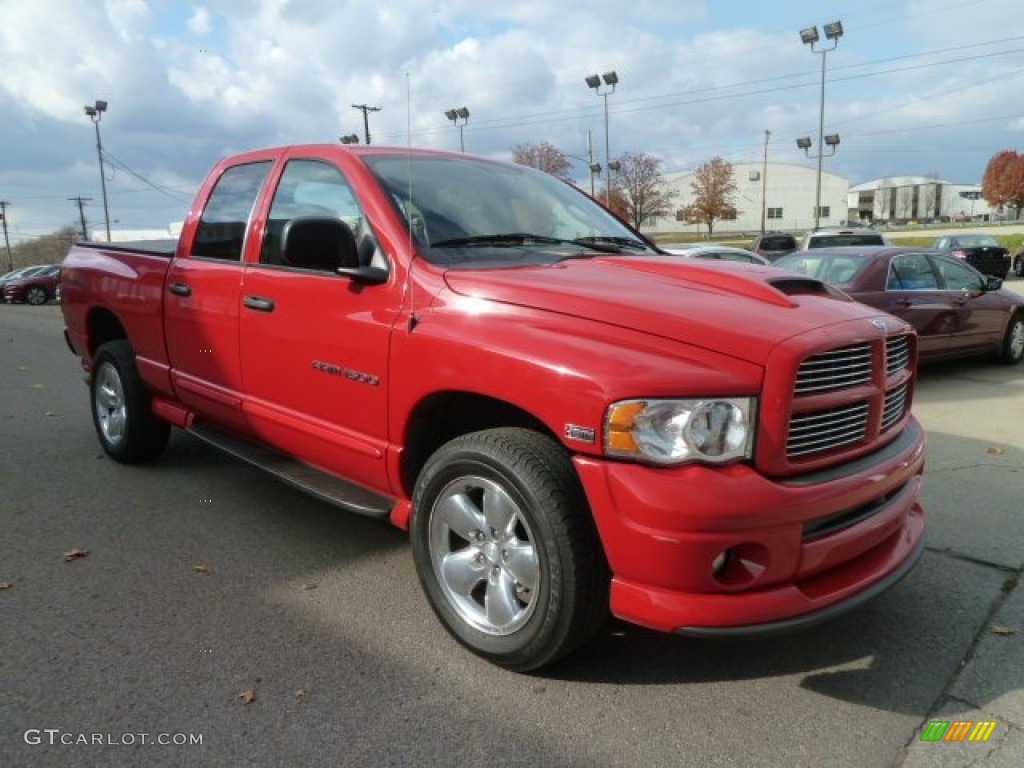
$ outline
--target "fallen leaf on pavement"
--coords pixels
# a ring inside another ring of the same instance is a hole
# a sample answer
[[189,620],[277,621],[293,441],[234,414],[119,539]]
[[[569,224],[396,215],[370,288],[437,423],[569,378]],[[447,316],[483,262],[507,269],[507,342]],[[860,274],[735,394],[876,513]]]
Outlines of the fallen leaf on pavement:
[[1007,636],[1016,634],[1016,630],[1001,624],[993,624],[990,629],[991,632],[998,635]]
[[75,548],[64,553],[64,561],[69,562],[78,559],[84,558],[89,555],[89,551]]
[[1,582],[0,583],[0,590],[4,590],[13,587],[13,583],[4,581],[3,581]]
[[1004,453],[1004,449],[1000,447],[996,446],[992,446],[987,449],[987,453],[991,455],[1001,455]]
[[196,564],[192,566],[194,572],[207,574],[211,572],[210,566],[203,564]]
[[306,695],[306,690],[304,689],[298,689],[300,690],[296,690],[294,694],[295,698],[300,699],[304,698]]
[[31,388],[41,389],[45,387],[44,386],[43,384],[34,384],[30,386],[32,387]]
[[303,585],[303,590],[312,590],[318,588],[318,583],[314,582],[308,582]]
[[248,689],[238,694],[238,698],[242,700],[243,704],[248,705],[255,701],[256,697],[256,692],[252,689]]

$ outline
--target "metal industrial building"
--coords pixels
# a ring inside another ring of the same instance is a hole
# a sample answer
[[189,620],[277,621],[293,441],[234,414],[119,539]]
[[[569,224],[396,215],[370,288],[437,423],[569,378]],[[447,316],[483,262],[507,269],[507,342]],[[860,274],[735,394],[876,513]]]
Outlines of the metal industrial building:
[[981,187],[973,184],[956,184],[933,177],[919,176],[902,176],[885,178],[851,187],[849,191],[849,218],[863,220],[875,223],[896,223],[942,221],[963,221],[977,219],[987,220],[995,213],[981,196]]
[[[813,228],[817,173],[817,168],[793,164],[752,162],[732,164],[737,193],[734,201],[739,212],[735,219],[716,221],[713,232],[757,232],[761,230],[763,207],[766,230],[804,230]],[[675,211],[690,204],[693,199],[692,183],[694,172],[664,173],[668,186],[676,195],[671,203],[672,214],[643,223],[642,229],[646,234],[657,235],[680,232],[706,232],[706,228],[676,220]],[[848,203],[849,181],[844,177],[825,171],[822,175],[822,206],[821,227],[838,226],[849,218]]]

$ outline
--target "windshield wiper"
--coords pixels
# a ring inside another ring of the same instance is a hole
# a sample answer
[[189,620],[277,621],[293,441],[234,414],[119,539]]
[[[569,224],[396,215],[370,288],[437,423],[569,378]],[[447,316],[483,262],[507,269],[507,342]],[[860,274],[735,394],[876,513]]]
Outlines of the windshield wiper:
[[[621,253],[617,240],[629,240],[625,238],[617,238],[591,237],[576,239],[565,239],[527,233],[503,233],[501,234],[483,235],[446,239],[431,243],[431,247],[460,247],[476,245],[487,245],[497,247],[507,247],[527,244],[576,245],[594,251],[609,253]],[[631,243],[638,241],[627,241]]]
[[592,248],[594,243],[609,244],[643,250],[649,250],[650,246],[642,241],[633,238],[613,236],[588,236],[572,241],[579,244],[589,244]]

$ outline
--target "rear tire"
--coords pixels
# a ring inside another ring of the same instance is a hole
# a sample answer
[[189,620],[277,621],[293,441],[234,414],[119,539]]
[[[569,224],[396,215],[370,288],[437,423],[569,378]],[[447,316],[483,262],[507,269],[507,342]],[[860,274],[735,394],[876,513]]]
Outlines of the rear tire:
[[1009,321],[1000,354],[1000,361],[1009,365],[1018,364],[1024,356],[1024,313],[1019,312]]
[[122,339],[108,342],[100,346],[93,363],[90,390],[94,425],[100,442],[107,455],[119,462],[129,464],[141,463],[153,460],[165,449],[170,433],[170,425],[154,416],[151,409],[151,397],[137,370],[134,353],[128,341]]
[[463,435],[444,445],[428,460],[415,485],[411,533],[413,554],[420,581],[437,616],[458,641],[481,657],[514,671],[531,671],[551,663],[588,640],[602,625],[608,616],[609,572],[580,482],[566,452],[549,437],[526,429],[502,428]]

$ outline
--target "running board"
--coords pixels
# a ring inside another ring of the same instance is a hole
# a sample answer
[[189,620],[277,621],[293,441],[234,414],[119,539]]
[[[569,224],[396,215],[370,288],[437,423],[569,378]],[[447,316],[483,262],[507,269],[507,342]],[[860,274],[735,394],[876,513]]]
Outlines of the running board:
[[264,446],[256,444],[207,424],[198,424],[186,429],[188,433],[213,446],[270,473],[278,479],[326,502],[352,512],[375,518],[387,518],[395,501],[371,491]]

